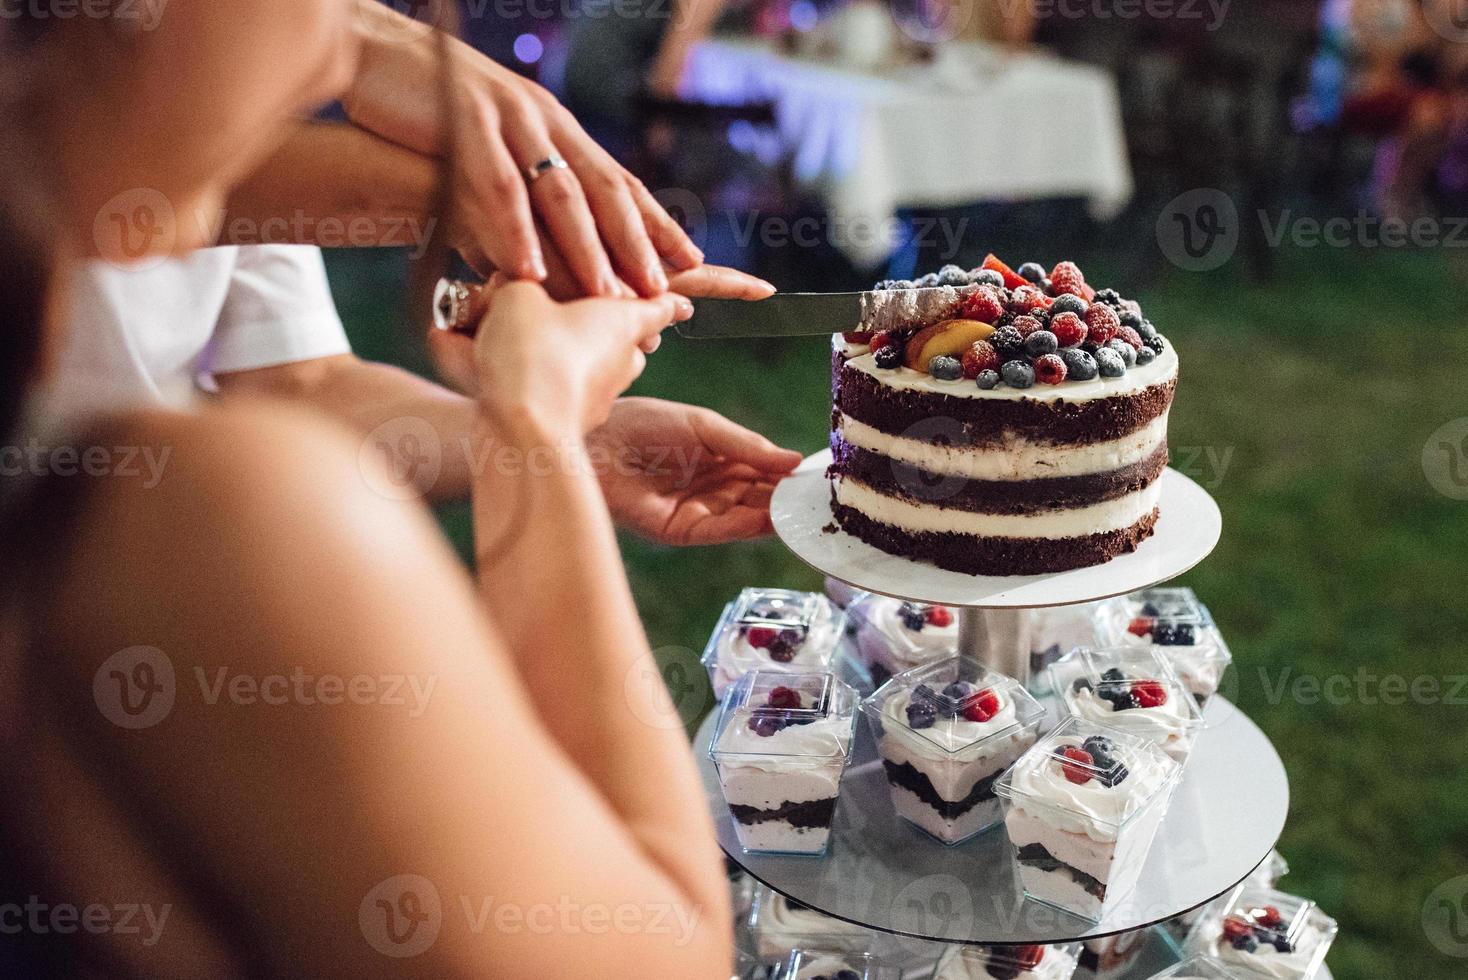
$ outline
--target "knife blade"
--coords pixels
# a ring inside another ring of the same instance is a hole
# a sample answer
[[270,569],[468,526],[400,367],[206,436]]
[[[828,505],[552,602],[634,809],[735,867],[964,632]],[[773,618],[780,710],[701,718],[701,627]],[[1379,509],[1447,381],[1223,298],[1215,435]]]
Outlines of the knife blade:
[[680,336],[696,339],[722,339],[766,337],[826,335],[858,328],[866,297],[876,294],[857,292],[841,293],[779,293],[761,300],[714,298],[694,299],[694,317],[674,326]]

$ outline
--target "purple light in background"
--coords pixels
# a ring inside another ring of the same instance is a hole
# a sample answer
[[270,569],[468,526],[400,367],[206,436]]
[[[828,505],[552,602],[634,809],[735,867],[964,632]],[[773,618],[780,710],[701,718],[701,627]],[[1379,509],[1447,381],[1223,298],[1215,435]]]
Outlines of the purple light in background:
[[524,64],[533,64],[539,61],[544,52],[544,46],[541,40],[535,34],[527,33],[518,36],[515,40],[513,46],[514,55]]
[[808,31],[817,25],[819,16],[816,6],[811,0],[794,0],[789,7],[788,16],[791,27],[798,31]]

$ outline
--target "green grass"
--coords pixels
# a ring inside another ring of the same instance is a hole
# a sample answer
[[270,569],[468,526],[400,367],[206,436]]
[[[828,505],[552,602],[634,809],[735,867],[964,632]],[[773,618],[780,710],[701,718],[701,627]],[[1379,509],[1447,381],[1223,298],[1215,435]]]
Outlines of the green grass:
[[[1423,902],[1436,886],[1468,871],[1468,685],[1457,703],[1369,703],[1353,687],[1357,671],[1448,681],[1467,672],[1462,637],[1468,634],[1468,503],[1436,494],[1422,472],[1423,445],[1440,424],[1468,415],[1468,334],[1461,329],[1464,276],[1446,254],[1318,251],[1284,253],[1277,280],[1267,285],[1178,273],[1141,293],[1150,315],[1177,344],[1183,359],[1182,380],[1170,427],[1175,458],[1215,494],[1224,514],[1224,536],[1214,555],[1184,578],[1212,607],[1237,658],[1236,699],[1273,739],[1291,775],[1292,807],[1280,848],[1293,866],[1285,888],[1313,898],[1340,921],[1341,934],[1327,962],[1340,980],[1461,978],[1468,963],[1435,950],[1423,927]],[[828,359],[822,340],[698,344],[670,336],[635,392],[707,405],[808,453],[824,446],[828,409]],[[689,718],[711,705],[695,660],[722,604],[746,583],[818,588],[819,578],[775,542],[669,550],[631,539],[623,542],[629,570],[652,643]],[[391,357],[398,346],[382,341],[383,308],[394,282],[379,258],[332,256],[334,278],[353,336]],[[1344,698],[1299,697],[1298,678],[1352,678]],[[465,540],[462,510],[444,516],[451,537]]]

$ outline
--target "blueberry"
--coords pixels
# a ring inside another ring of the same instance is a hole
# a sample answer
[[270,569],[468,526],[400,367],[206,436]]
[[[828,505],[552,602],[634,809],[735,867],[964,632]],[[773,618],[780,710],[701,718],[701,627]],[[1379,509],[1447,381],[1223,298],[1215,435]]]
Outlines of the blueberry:
[[936,720],[937,714],[935,704],[929,700],[913,698],[907,706],[906,711],[908,726],[913,729],[921,729],[932,727]]
[[937,278],[940,285],[959,287],[968,285],[970,281],[968,273],[957,265],[949,264],[944,266],[937,272]]
[[1101,678],[1104,681],[1120,682],[1127,679],[1125,674],[1118,668],[1113,667],[1106,670],[1102,673]]
[[986,369],[979,372],[976,378],[978,387],[985,390],[993,389],[998,383],[1000,379],[1000,375],[996,372],[990,369]]
[[899,615],[907,629],[916,632],[920,632],[926,624],[926,617],[924,611],[913,603],[904,602],[899,608]]
[[1165,349],[1166,343],[1164,338],[1159,334],[1155,334],[1151,337],[1144,340],[1145,344],[1159,354]]
[[940,355],[932,358],[928,366],[929,374],[937,380],[958,380],[962,375],[962,368],[959,359],[950,356]]
[[1074,680],[1071,687],[1072,693],[1078,694],[1084,690],[1095,690],[1090,680],[1084,677],[1081,677]]
[[1047,276],[1040,281],[1038,285],[1048,295],[1053,295],[1053,284],[1050,278]]
[[1195,645],[1196,637],[1193,624],[1187,623],[1175,623],[1159,622],[1154,629],[1153,636],[1153,642],[1159,645],[1173,645],[1188,646]]
[[956,681],[946,686],[942,692],[942,696],[956,702],[961,702],[974,693],[975,689],[973,685],[965,681]]
[[1144,340],[1148,340],[1158,335],[1158,333],[1155,327],[1150,320],[1143,318],[1138,326],[1135,327],[1139,334]]
[[1018,275],[1032,283],[1041,283],[1046,277],[1046,271],[1042,266],[1034,262],[1025,262],[1018,267],[1015,271]]
[[1274,939],[1272,943],[1276,951],[1287,954],[1293,952],[1293,946],[1288,940],[1281,936]]
[[1098,375],[1098,366],[1096,360],[1088,353],[1077,348],[1071,348],[1060,351],[1060,355],[1066,364],[1068,378],[1077,381],[1093,380]]
[[1136,349],[1132,347],[1129,343],[1119,338],[1114,338],[1107,343],[1106,347],[1119,355],[1127,367],[1134,365],[1136,361]]
[[1140,333],[1141,327],[1144,321],[1140,314],[1129,308],[1123,308],[1118,315],[1121,324],[1132,328]]
[[1070,312],[1082,317],[1089,308],[1089,303],[1082,298],[1070,293],[1065,293],[1055,299],[1050,308],[1051,314],[1058,314],[1064,312]]
[[861,980],[860,976],[855,971],[848,969],[842,969],[832,976],[832,980]]
[[1002,275],[995,270],[979,267],[969,271],[969,281],[976,285],[989,285],[1003,289],[1004,283]]
[[1037,357],[1055,353],[1058,349],[1058,342],[1055,334],[1047,330],[1042,329],[1034,332],[1024,339],[1026,353],[1033,357]]
[[940,284],[936,273],[929,273],[914,280],[914,288],[929,288],[938,286]]
[[1141,366],[1149,364],[1154,361],[1157,355],[1156,351],[1149,346],[1144,346],[1136,351],[1136,365]]
[[1094,355],[1101,377],[1115,378],[1124,375],[1127,369],[1126,363],[1118,353],[1108,347],[1098,349]]
[[1114,749],[1114,742],[1110,739],[1104,736],[1098,735],[1091,735],[1084,740],[1083,747],[1094,755],[1098,753],[1105,754],[1111,753]]
[[1141,611],[1142,615],[1149,617],[1158,617],[1161,613],[1159,607],[1153,602],[1149,600],[1143,604]]
[[1097,291],[1095,301],[1119,309],[1122,299],[1118,292],[1114,289],[1109,288]]
[[1014,388],[1021,389],[1031,388],[1035,379],[1034,369],[1029,364],[1019,360],[1013,360],[1002,364],[1001,371],[1005,383]]
[[987,338],[1004,360],[1013,360],[1024,356],[1025,350],[1025,339],[1014,326],[1002,326]]
[[903,350],[901,344],[889,344],[876,352],[874,359],[877,368],[893,369],[903,366]]
[[1252,935],[1245,933],[1236,936],[1230,941],[1234,949],[1252,953],[1257,950],[1258,944]]

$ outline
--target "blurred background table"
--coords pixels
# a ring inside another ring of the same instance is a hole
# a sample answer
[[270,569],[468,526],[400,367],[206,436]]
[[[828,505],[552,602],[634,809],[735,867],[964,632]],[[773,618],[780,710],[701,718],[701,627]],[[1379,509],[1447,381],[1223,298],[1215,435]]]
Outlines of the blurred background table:
[[1115,79],[1103,70],[1036,52],[1012,52],[982,42],[953,42],[939,46],[933,61],[874,71],[855,70],[836,63],[790,56],[768,41],[717,39],[701,43],[691,56],[682,91],[688,98],[715,104],[772,103],[780,151],[789,154],[797,183],[818,193],[840,235],[838,245],[858,267],[881,263],[895,245],[896,214],[900,209],[1054,197],[1085,197],[1097,219],[1112,217],[1132,196],[1133,184]]

